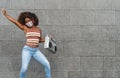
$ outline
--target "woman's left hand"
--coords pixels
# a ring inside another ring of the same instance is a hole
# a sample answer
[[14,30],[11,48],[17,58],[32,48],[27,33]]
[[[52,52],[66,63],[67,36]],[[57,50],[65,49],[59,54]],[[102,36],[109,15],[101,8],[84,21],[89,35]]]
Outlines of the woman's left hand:
[[53,35],[47,35],[51,38],[53,38]]

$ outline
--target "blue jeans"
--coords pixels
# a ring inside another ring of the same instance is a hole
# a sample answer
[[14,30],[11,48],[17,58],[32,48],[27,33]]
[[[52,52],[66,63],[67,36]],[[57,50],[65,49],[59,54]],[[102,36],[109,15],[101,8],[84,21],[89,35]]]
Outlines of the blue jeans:
[[51,74],[50,65],[48,61],[44,55],[40,52],[39,48],[33,48],[26,45],[25,45],[22,52],[22,65],[20,73],[20,78],[26,78],[26,74],[28,67],[31,57],[35,58],[36,60],[44,66],[45,74],[46,74],[46,78],[51,78]]

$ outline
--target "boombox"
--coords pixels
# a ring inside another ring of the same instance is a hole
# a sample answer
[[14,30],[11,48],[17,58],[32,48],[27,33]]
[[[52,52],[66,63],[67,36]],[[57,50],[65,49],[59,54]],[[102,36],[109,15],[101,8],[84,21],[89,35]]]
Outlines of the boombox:
[[45,48],[51,51],[51,52],[55,54],[57,51],[57,45],[55,39],[50,37],[47,35],[45,37],[44,49]]

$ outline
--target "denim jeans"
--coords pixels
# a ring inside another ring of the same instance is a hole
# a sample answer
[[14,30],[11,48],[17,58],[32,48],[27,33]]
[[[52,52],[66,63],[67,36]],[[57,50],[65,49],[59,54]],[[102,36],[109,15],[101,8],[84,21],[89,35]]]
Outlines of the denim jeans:
[[26,45],[23,47],[22,56],[22,65],[20,73],[20,78],[26,78],[26,74],[28,67],[28,66],[30,62],[31,57],[32,57],[44,66],[44,67],[46,78],[51,78],[51,74],[50,65],[48,61],[44,55],[40,52],[39,48],[33,48]]

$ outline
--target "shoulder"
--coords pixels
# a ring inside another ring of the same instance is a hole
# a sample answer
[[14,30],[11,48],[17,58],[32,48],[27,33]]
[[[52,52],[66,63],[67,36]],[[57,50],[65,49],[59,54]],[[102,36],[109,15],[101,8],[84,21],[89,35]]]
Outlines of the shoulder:
[[23,31],[26,33],[28,29],[24,24]]
[[37,26],[36,28],[38,29],[42,29],[41,28]]
[[41,31],[41,28],[39,27],[35,27],[40,31]]

